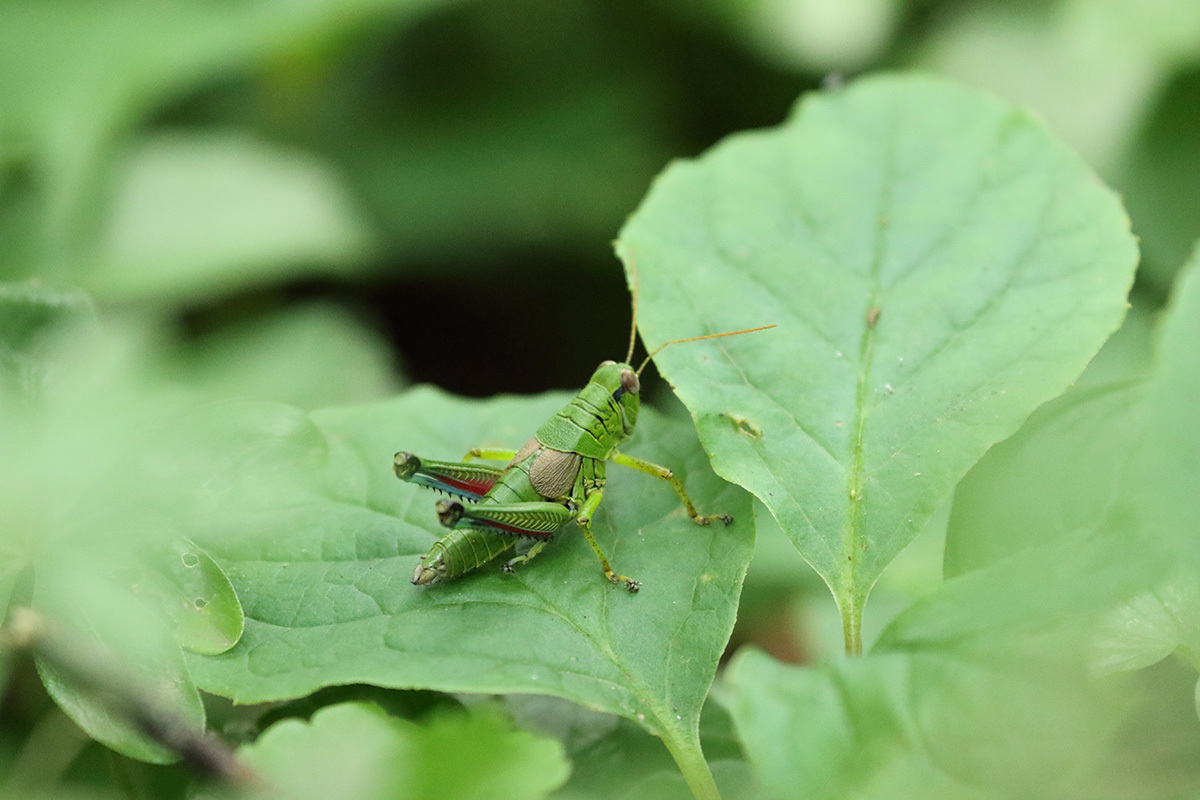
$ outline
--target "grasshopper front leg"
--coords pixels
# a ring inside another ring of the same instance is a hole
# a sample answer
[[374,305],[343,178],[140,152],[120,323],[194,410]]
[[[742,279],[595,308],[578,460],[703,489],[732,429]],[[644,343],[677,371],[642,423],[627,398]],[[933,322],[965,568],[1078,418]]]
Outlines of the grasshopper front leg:
[[672,487],[683,503],[690,518],[698,525],[706,526],[715,521],[721,521],[727,526],[732,523],[733,519],[731,515],[722,514],[706,516],[700,515],[696,509],[694,504],[683,488],[682,484],[670,469],[645,460],[614,451],[610,457],[614,462],[667,481]]

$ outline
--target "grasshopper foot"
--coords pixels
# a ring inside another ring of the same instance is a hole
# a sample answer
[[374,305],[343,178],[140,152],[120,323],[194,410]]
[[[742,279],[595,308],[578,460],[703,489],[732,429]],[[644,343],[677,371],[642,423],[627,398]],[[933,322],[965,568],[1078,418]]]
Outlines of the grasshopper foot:
[[619,575],[606,568],[605,573],[606,578],[611,582],[618,585],[623,584],[629,593],[637,593],[640,589],[642,585],[640,581],[637,581],[622,575]]
[[712,515],[710,516],[697,516],[692,518],[693,522],[702,526],[707,526],[716,521],[720,521],[726,526],[730,525],[733,521],[733,517],[730,515]]

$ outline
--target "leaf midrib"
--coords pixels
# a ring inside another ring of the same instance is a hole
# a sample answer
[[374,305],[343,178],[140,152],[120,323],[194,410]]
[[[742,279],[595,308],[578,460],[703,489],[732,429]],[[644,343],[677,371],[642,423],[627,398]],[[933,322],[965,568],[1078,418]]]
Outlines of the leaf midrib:
[[[882,311],[881,273],[886,247],[887,209],[891,206],[896,167],[896,150],[897,132],[895,125],[889,129],[888,145],[884,153],[879,199],[874,219],[875,233],[869,272],[870,286],[868,297],[860,319],[863,325],[859,346],[859,370],[855,400],[851,462],[847,471],[847,501],[849,506],[843,538],[844,555],[839,572],[841,588],[846,595],[838,599],[845,619],[849,606],[860,606],[859,597],[865,593],[857,584],[858,561],[856,557],[861,548],[861,529],[864,510],[867,406],[875,348],[878,316]],[[869,321],[873,314],[876,318],[874,325]]]

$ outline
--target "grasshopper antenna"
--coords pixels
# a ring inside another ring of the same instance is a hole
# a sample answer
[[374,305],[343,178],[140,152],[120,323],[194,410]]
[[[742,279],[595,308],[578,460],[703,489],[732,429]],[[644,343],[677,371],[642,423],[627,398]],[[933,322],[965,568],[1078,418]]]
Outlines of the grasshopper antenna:
[[626,358],[623,363],[630,365],[636,342],[637,330],[638,274],[636,267],[636,260],[631,253],[629,261],[631,301],[632,313],[630,339]]
[[[630,287],[632,302],[632,320],[629,344],[625,364],[630,364],[636,343],[637,331],[637,323],[638,289],[639,282],[635,256],[631,253],[629,257]],[[635,373],[639,376],[651,359],[669,345],[687,342],[718,338],[766,330],[777,326],[773,324],[767,326],[672,340],[666,342],[648,354]]]
[[653,357],[667,347],[674,344],[718,338],[754,332],[770,329],[777,326],[773,324],[771,325],[758,327],[734,331],[711,334],[667,341],[648,354],[646,358],[638,368],[635,373],[640,376],[641,373]]

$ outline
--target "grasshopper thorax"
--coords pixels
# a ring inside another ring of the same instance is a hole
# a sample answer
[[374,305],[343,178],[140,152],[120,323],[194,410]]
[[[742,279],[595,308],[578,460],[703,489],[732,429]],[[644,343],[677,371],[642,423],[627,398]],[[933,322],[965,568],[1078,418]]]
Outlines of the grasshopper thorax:
[[624,437],[631,435],[634,429],[640,405],[639,395],[640,389],[640,382],[637,372],[630,364],[611,361],[603,361],[593,374],[589,383],[599,384],[613,401],[620,412]]
[[608,459],[615,448],[632,434],[637,421],[640,384],[636,371],[628,364],[606,361],[596,369],[588,383],[559,413],[552,417],[537,430],[536,439],[542,447],[601,461]]

